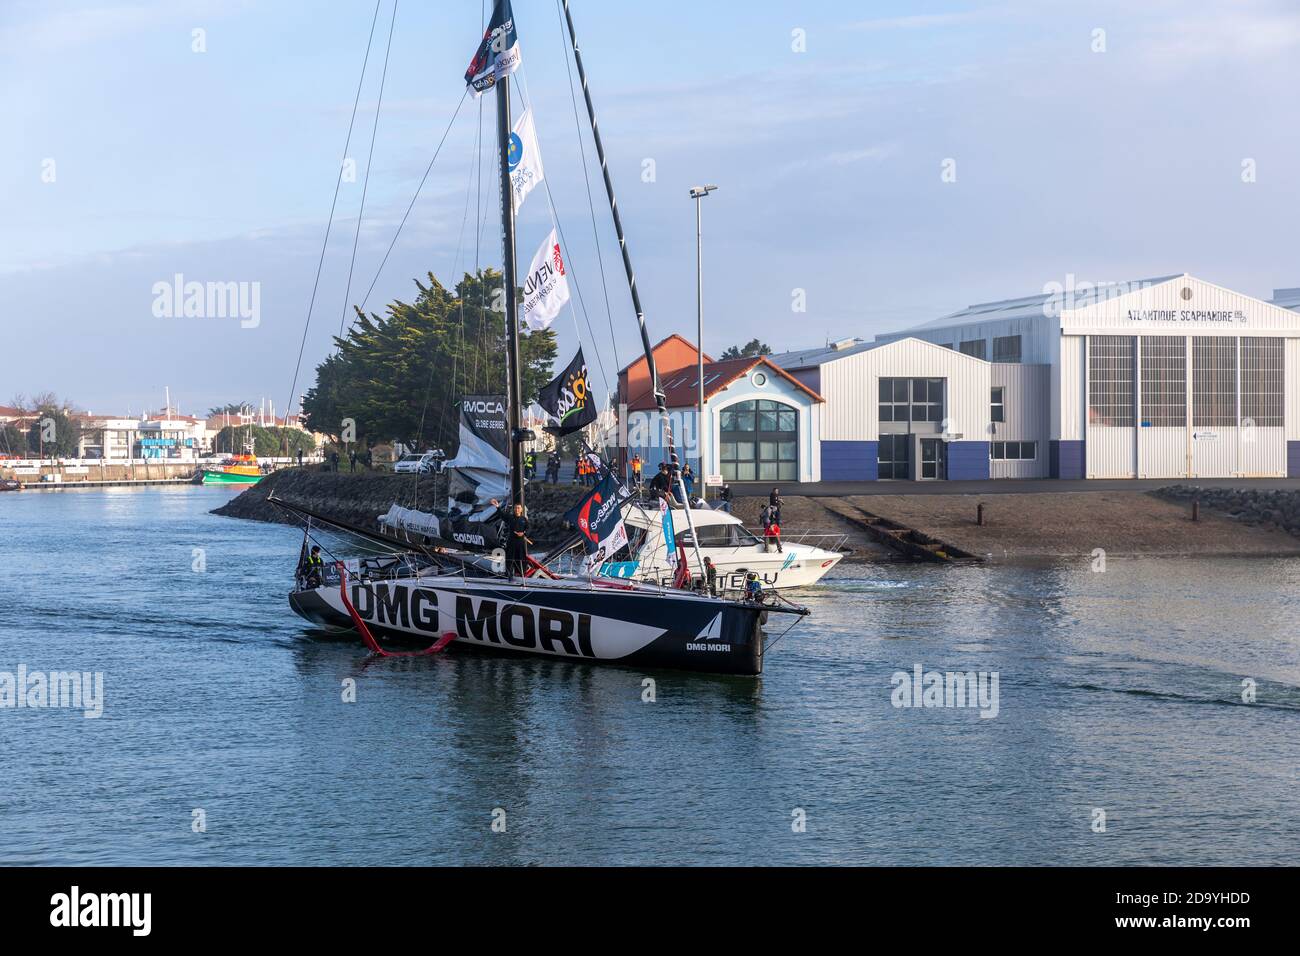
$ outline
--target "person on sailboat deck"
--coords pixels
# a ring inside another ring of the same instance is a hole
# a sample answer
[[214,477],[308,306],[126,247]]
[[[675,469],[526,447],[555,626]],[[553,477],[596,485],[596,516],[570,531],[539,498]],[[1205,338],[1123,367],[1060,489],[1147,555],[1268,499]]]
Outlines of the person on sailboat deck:
[[706,556],[703,558],[704,564],[704,575],[701,582],[704,592],[711,596],[717,596],[717,568],[710,557]]
[[507,572],[511,577],[524,576],[527,559],[527,546],[529,542],[527,536],[529,524],[522,504],[516,503],[513,507],[512,512],[506,519],[506,527],[508,535],[506,548]]
[[651,479],[649,486],[651,497],[667,501],[671,507],[676,503],[672,495],[672,484],[669,466],[666,462],[660,462],[658,473]]
[[323,582],[323,560],[320,553],[320,545],[313,545],[306,562],[305,576],[308,587],[320,587]]

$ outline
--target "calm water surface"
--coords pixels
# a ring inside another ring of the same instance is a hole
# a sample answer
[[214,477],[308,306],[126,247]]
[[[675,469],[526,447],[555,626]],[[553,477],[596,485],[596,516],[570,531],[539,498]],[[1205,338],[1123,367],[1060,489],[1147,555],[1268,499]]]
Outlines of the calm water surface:
[[[0,669],[103,671],[106,712],[96,721],[69,710],[0,709],[0,863],[103,864],[753,863],[968,864],[1294,864],[1300,844],[1300,597],[1300,562],[1277,560],[1110,560],[1106,573],[1092,573],[1087,559],[1053,568],[849,566],[802,596],[816,616],[777,644],[761,680],[656,672],[657,702],[642,703],[642,672],[453,653],[414,662],[368,662],[358,645],[323,640],[290,612],[285,599],[300,538],[295,530],[208,515],[235,489],[184,487],[0,495]],[[983,720],[975,710],[893,708],[891,674],[924,669],[999,672],[999,715]],[[493,808],[506,810],[506,833],[491,832]],[[1244,678],[1256,681],[1258,702],[1241,702]],[[342,702],[344,679],[356,678],[357,703]],[[205,810],[207,832],[191,832],[193,809]],[[806,812],[806,833],[791,832],[794,809]],[[1094,808],[1106,811],[1106,833],[1093,833]],[[195,548],[203,549],[207,571],[194,572]]]

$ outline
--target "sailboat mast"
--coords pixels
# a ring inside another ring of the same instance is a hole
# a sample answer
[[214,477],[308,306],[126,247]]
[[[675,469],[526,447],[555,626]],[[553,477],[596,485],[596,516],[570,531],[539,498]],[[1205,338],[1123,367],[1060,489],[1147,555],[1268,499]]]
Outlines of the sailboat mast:
[[497,124],[503,240],[503,267],[504,297],[507,332],[507,421],[512,504],[524,504],[522,453],[520,438],[522,396],[519,354],[513,196],[509,166],[509,147],[511,131],[509,76],[502,76],[495,82],[497,99]]
[[[648,331],[611,178],[570,8],[569,0],[562,0],[569,37],[582,88],[590,125],[601,169],[632,300],[638,323],[652,391],[660,418],[667,452],[674,469],[684,503],[687,522],[694,545],[696,559],[702,575],[704,570],[691,512],[690,502],[675,451],[671,423],[666,404],[666,397],[661,387]],[[703,409],[696,429],[703,428]],[[702,349],[702,343],[697,343],[697,348]]]

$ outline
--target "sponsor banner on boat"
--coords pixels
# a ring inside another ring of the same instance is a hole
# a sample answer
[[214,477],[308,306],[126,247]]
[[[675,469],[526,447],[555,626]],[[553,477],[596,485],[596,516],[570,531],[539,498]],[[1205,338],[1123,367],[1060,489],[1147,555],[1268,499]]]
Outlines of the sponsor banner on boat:
[[556,229],[553,229],[532,260],[524,284],[523,318],[528,328],[533,331],[540,331],[549,327],[562,308],[569,300],[569,290],[563,255]]
[[539,391],[538,402],[545,411],[558,421],[558,425],[549,426],[544,430],[559,436],[567,435],[584,427],[597,419],[598,415],[593,397],[589,391],[587,366],[580,346],[575,357],[559,375]]
[[482,445],[494,451],[504,459],[508,456],[508,422],[505,397],[498,395],[466,395],[461,400],[461,447],[456,457],[447,467],[495,467],[500,462],[483,452]]
[[517,214],[527,195],[545,178],[531,109],[526,109],[515,124],[509,140],[508,151],[508,163],[513,195],[513,208]]
[[576,527],[582,539],[587,556],[584,562],[584,572],[595,573],[605,561],[629,541],[622,515],[622,507],[629,495],[610,472],[606,474],[602,481],[573,509],[564,516],[567,520]]
[[664,541],[665,547],[671,559],[675,563],[676,544],[674,523],[670,506],[665,499],[660,499],[660,509]]
[[497,0],[485,33],[465,74],[467,84],[474,95],[478,96],[494,87],[497,81],[514,72],[522,62],[522,57],[509,0]]

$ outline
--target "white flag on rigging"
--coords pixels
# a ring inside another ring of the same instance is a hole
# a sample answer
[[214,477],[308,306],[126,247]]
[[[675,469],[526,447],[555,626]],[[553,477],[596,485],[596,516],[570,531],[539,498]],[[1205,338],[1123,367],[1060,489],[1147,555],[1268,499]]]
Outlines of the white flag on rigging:
[[528,328],[534,332],[548,328],[570,297],[564,261],[557,230],[553,229],[534,256],[524,283],[523,318]]
[[520,116],[511,133],[508,150],[508,161],[513,197],[513,209],[517,213],[527,196],[544,178],[543,166],[541,161],[531,109],[527,109]]

